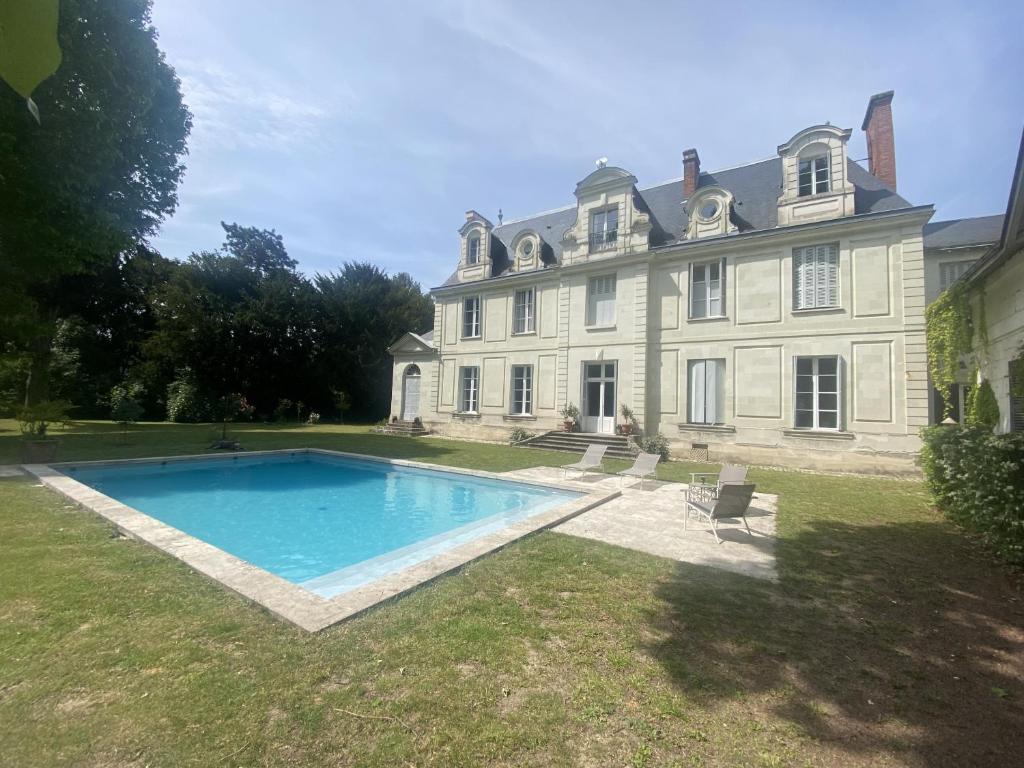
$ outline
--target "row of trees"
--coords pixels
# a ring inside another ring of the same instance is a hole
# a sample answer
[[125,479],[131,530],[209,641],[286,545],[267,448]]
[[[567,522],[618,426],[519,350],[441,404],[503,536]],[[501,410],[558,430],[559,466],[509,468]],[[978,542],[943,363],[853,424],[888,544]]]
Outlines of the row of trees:
[[338,272],[307,278],[299,273],[280,236],[272,231],[225,223],[225,242],[219,249],[194,253],[185,262],[166,259],[149,247],[148,239],[177,205],[176,188],[182,176],[191,116],[183,102],[178,78],[158,48],[148,0],[61,0],[58,39],[62,53],[61,68],[34,91],[38,122],[15,92],[0,82],[0,409],[37,408],[62,400],[73,404],[75,417],[106,417],[138,398],[147,418],[220,419],[226,409],[263,418],[299,403],[328,417],[347,399],[356,418],[379,418],[388,412],[390,369],[386,348],[402,331],[430,326],[433,302],[406,273],[392,276],[369,264],[345,263]]
[[107,417],[111,408],[110,392],[116,387],[131,389],[140,398],[146,418],[186,421],[221,420],[226,407],[231,417],[298,419],[312,411],[336,417],[344,407],[357,419],[375,419],[387,415],[390,404],[390,361],[386,346],[405,330],[429,327],[433,314],[432,301],[407,274],[390,275],[368,263],[346,263],[339,271],[309,279],[298,272],[278,233],[225,223],[226,241],[221,249],[193,254],[184,262],[169,260],[143,246],[111,260],[103,269],[79,273],[63,281],[52,341],[45,351],[45,366],[34,365],[34,351],[9,341],[0,372],[0,387],[10,404],[21,403],[30,390],[36,401],[61,400],[75,404],[75,417]]

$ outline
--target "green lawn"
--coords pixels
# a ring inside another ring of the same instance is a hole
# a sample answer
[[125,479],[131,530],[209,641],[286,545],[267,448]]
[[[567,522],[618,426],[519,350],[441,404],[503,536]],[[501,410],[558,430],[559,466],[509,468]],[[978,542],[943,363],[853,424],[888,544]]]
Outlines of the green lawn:
[[[427,766],[661,766],[1012,765],[1024,751],[1024,602],[1018,582],[933,511],[918,483],[756,470],[759,489],[780,494],[778,551],[781,583],[774,585],[549,532],[530,537],[367,615],[313,636],[291,628],[150,547],[115,536],[108,524],[26,479],[0,480],[0,750],[4,766]],[[564,454],[463,442],[373,436],[361,428],[323,427],[244,427],[235,432],[246,448],[319,446],[495,470],[566,462]],[[62,460],[201,452],[214,435],[210,427],[140,424],[124,446],[110,425],[86,423],[60,434]],[[17,460],[17,427],[0,420],[0,463]],[[660,469],[665,479],[684,479],[689,468],[676,463]]]

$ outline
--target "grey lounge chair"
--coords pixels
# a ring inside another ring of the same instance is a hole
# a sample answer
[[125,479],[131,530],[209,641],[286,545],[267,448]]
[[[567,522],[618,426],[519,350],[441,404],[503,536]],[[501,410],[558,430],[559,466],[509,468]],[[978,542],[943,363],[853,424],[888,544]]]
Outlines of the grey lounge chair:
[[[740,465],[724,464],[718,474],[712,473],[691,473],[691,480],[690,487],[694,492],[688,494],[688,498],[694,498],[698,500],[710,501],[717,497],[720,490],[724,485],[743,484],[746,478],[747,467]],[[707,478],[716,478],[713,484],[708,482]]]
[[686,513],[684,517],[684,532],[687,528],[687,523],[690,513],[694,512],[710,524],[717,543],[721,543],[717,530],[717,522],[722,519],[729,519],[742,518],[748,534],[752,535],[746,517],[746,513],[749,508],[755,488],[755,484],[732,484],[721,486],[719,491],[718,498],[708,502],[698,501],[688,497],[686,501]]
[[646,476],[653,476],[656,480],[656,466],[660,460],[660,455],[641,452],[636,458],[633,466],[618,473],[620,477],[620,488],[625,477],[639,477],[641,491],[643,488],[643,481]]
[[585,476],[586,472],[593,469],[600,470],[607,446],[598,444],[590,444],[587,448],[581,460],[577,462],[563,466],[564,474],[566,478],[569,470],[576,470],[581,473],[580,477]]

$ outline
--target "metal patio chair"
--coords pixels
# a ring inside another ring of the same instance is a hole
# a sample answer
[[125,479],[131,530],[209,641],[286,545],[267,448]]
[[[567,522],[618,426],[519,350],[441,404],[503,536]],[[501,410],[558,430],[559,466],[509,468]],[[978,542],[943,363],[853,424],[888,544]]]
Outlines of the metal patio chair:
[[636,458],[633,466],[618,473],[620,477],[620,489],[626,477],[640,477],[640,489],[643,490],[643,484],[645,476],[653,476],[656,480],[656,467],[661,458],[660,454],[640,453]]
[[563,466],[564,473],[563,476],[567,478],[568,470],[575,470],[581,473],[580,478],[584,477],[587,471],[594,469],[601,470],[604,455],[607,449],[607,445],[593,444],[589,444],[581,460],[577,462]]
[[684,517],[684,531],[687,531],[687,523],[691,512],[696,514],[710,524],[717,543],[721,544],[717,529],[718,520],[742,518],[748,534],[753,536],[746,517],[755,489],[755,484],[731,484],[721,486],[717,498],[708,502],[700,501],[687,497],[685,502],[686,510]]

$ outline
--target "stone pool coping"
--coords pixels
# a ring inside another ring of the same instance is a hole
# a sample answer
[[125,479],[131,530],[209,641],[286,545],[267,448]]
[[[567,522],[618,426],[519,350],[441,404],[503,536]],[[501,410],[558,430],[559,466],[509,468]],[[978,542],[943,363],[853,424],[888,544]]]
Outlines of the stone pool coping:
[[[569,482],[557,483],[509,477],[505,474],[324,449],[307,448],[244,452],[232,454],[196,454],[183,456],[23,465],[24,469],[47,486],[112,523],[125,535],[152,545],[241,596],[264,607],[274,615],[308,632],[316,632],[360,614],[387,600],[393,599],[536,531],[549,528],[621,495],[619,491],[600,491]],[[484,536],[332,598],[324,598],[109,497],[63,473],[60,468],[110,466],[159,462],[177,462],[193,460],[229,461],[236,458],[301,454],[315,454],[363,460],[584,493],[579,498],[516,522],[499,531]]]

